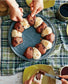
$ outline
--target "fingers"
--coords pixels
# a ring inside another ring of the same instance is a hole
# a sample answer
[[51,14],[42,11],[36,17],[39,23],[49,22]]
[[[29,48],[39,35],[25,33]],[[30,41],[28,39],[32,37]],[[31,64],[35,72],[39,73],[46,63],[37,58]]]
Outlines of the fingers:
[[22,17],[23,15],[23,9],[21,8],[19,8],[21,12],[22,13],[20,13]]
[[33,0],[31,4],[30,3],[31,12],[32,10],[31,16],[33,17],[36,13],[37,7],[34,7]]
[[23,21],[23,19],[21,15],[20,15],[16,18],[18,18],[18,21]]
[[22,13],[23,13],[23,8],[19,7],[21,8],[19,8]]
[[62,78],[68,79],[68,75],[61,75],[63,76],[58,76]]
[[37,9],[35,7],[31,14],[32,17],[34,17],[36,13]]
[[31,2],[30,8],[31,6],[31,12],[32,10],[31,16],[33,17],[40,12],[43,8],[44,7],[38,7],[37,5],[35,8]]
[[33,1],[30,5],[30,7],[33,7]]
[[31,78],[30,76],[30,80],[32,80],[32,82],[34,78],[34,74]]
[[30,6],[31,11],[33,11],[33,3],[31,3]]
[[68,84],[68,83],[65,79],[61,79],[62,83],[63,84]]
[[31,76],[29,80],[28,79],[29,84],[32,84],[34,78],[34,74],[33,76]]
[[16,21],[23,21],[23,19],[21,15],[17,16],[19,17],[11,17],[11,20]]
[[33,11],[33,7],[31,7],[31,11]]
[[16,21],[18,21],[17,17],[11,17],[11,20]]
[[33,11],[33,6],[31,9],[32,13],[31,14],[32,17],[39,13],[43,8],[41,8],[41,7],[37,9],[36,7]]
[[37,9],[36,14],[38,14],[43,8],[42,9],[41,7]]
[[21,16],[23,16],[23,13],[21,13]]

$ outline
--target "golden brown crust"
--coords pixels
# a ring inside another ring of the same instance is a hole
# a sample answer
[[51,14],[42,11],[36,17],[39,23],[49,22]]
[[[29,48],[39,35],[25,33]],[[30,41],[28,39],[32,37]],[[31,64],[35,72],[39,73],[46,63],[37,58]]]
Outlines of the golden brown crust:
[[42,32],[47,26],[48,25],[44,22],[35,30],[39,33],[43,33]]
[[52,44],[55,39],[55,35],[56,34],[52,33],[48,35],[43,38],[51,42]]
[[46,40],[43,39],[41,42],[46,48],[47,49],[51,49],[52,47],[52,43],[50,41]]
[[22,26],[20,22],[16,22],[18,23],[15,23],[14,28],[15,29],[20,32],[23,32],[24,31],[24,27]]
[[41,17],[36,17],[35,20],[34,28],[37,28],[42,24],[43,20]]
[[52,33],[52,31],[51,27],[47,27],[42,31],[41,36],[43,37]]
[[22,43],[23,43],[23,41],[22,37],[13,37],[12,39],[12,43],[13,47],[15,47]]
[[36,16],[33,17],[29,14],[27,17],[27,19],[30,25],[33,26],[35,24],[35,20]]
[[46,53],[46,49],[42,43],[38,43],[38,45],[37,43],[35,47],[40,51],[42,55]]
[[33,58],[33,48],[32,47],[28,47],[25,52],[24,55],[25,57],[29,59]]

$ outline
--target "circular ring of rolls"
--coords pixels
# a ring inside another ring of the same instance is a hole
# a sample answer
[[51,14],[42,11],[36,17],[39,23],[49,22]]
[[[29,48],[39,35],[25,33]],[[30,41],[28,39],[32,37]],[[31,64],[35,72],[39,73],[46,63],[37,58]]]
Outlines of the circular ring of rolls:
[[51,28],[47,26],[47,24],[43,21],[41,17],[35,17],[37,16],[32,17],[30,14],[26,17],[28,18],[23,18],[23,21],[21,22],[17,22],[14,26],[13,30],[12,31],[12,45],[15,47],[22,43],[23,43],[22,33],[26,28],[27,30],[30,26],[34,26],[35,30],[36,28],[37,33],[40,33],[42,38],[43,38],[41,42],[35,45],[35,47],[28,47],[24,53],[24,56],[28,59],[32,59],[32,58],[36,60],[40,59],[41,57],[41,56],[45,54],[47,50],[52,48],[52,44],[55,39],[55,34],[53,33]]
[[12,43],[13,47],[19,46],[18,45],[23,43],[22,33],[24,30],[29,28],[30,26],[30,25],[27,20],[27,18],[23,18],[23,20],[24,21],[15,23],[14,27],[12,31]]

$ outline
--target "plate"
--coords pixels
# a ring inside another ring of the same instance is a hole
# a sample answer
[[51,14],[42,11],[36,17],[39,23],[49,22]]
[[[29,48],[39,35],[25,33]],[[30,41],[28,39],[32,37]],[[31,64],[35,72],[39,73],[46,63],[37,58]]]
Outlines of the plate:
[[[27,29],[22,33],[23,43],[15,47],[12,46],[11,41],[11,33],[15,23],[17,22],[12,22],[11,26],[9,30],[8,39],[9,44],[13,52],[18,56],[25,60],[30,61],[35,59],[28,59],[24,56],[23,55],[25,51],[27,48],[28,47],[30,46],[33,47],[38,43],[40,42],[41,34],[37,33],[34,27],[31,27]],[[39,60],[41,60],[45,58],[53,51],[56,41],[56,34],[55,36],[55,42],[54,40],[53,45],[51,49],[50,50],[46,50],[48,51],[43,55],[41,57]],[[54,35],[55,33],[55,29],[51,23],[43,16],[38,14],[37,16],[42,18],[46,24],[52,28]],[[27,17],[27,15],[26,15],[22,17]]]
[[[23,84],[24,84],[25,81],[27,80],[33,75],[37,73],[37,71],[42,70],[52,75],[55,75],[52,67],[48,65],[40,64],[36,64],[38,65],[33,65],[29,67],[25,68],[24,73],[23,71]],[[44,76],[42,82],[42,84],[56,84],[56,80],[46,76]],[[27,76],[27,74],[28,74],[28,75]],[[33,84],[33,83],[32,82],[32,84]]]

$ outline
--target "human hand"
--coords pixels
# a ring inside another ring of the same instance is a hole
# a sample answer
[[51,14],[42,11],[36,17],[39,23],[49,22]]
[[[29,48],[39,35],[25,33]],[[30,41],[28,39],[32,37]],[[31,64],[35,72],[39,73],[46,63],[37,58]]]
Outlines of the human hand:
[[39,83],[38,83],[34,81],[34,76],[36,75],[34,75],[30,77],[30,79],[25,81],[24,84],[32,84],[33,81],[35,84],[41,84],[42,80],[41,79]]
[[64,80],[67,79],[68,79],[68,75],[63,75],[59,77],[63,78],[62,80],[61,78],[62,84],[68,84],[68,81]]
[[36,15],[35,14],[39,13],[43,8],[43,0],[32,0],[32,1],[30,5],[30,6],[32,13],[31,12],[32,17]]
[[22,15],[23,17],[23,9],[21,8],[16,7],[18,8],[16,8],[10,7],[10,16],[11,20],[18,21],[22,21],[23,20]]
[[22,21],[23,19],[22,20],[23,13],[23,9],[21,8],[19,8],[19,6],[15,0],[5,0],[9,7],[9,11],[11,20],[18,21]]
[[30,79],[25,81],[25,83],[23,84],[32,84],[34,78],[34,74],[31,78],[30,76]]

